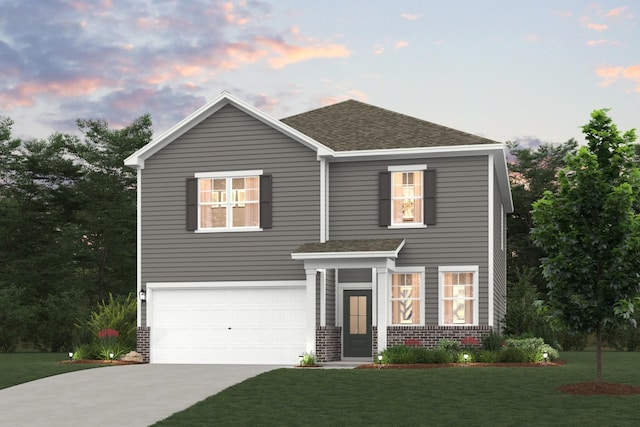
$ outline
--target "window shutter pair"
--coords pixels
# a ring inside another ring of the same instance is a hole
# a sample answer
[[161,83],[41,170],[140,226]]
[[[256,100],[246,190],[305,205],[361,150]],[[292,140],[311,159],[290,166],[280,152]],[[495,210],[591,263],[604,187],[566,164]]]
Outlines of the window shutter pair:
[[[436,170],[431,169],[423,171],[423,213],[424,211],[423,220],[424,224],[429,225],[436,225]],[[391,173],[387,171],[379,173],[379,226],[384,227],[391,225]]]
[[[272,175],[260,175],[260,227],[264,229],[272,228]],[[186,183],[186,231],[195,231],[198,227],[197,221],[198,215],[198,178],[187,178]]]

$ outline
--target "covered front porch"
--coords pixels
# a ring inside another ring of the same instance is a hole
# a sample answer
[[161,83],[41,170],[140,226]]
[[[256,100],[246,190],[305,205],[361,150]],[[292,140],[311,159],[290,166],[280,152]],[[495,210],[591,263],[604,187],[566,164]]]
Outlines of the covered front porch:
[[310,243],[300,246],[292,255],[292,259],[304,261],[306,277],[306,303],[307,307],[306,330],[306,352],[315,352],[321,362],[356,359],[370,360],[377,351],[387,347],[388,307],[391,273],[396,270],[396,261],[405,243],[405,239],[367,239],[363,240],[339,240],[320,243]]

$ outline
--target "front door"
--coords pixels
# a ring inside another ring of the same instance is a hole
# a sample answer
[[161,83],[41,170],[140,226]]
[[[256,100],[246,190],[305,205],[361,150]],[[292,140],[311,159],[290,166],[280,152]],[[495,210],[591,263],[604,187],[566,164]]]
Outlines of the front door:
[[372,357],[372,290],[345,290],[343,297],[344,314],[343,329],[343,357]]

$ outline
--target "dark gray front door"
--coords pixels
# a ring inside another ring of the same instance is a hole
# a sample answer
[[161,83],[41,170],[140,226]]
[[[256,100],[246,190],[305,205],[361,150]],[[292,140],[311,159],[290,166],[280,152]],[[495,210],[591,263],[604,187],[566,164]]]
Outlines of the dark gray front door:
[[345,290],[343,297],[344,314],[343,329],[343,357],[372,357],[372,294],[371,290]]

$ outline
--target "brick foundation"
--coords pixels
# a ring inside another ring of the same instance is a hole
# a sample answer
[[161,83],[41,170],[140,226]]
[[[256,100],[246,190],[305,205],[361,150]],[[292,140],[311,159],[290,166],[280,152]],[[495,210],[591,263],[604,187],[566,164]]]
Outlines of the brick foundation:
[[319,362],[324,362],[337,361],[341,360],[341,327],[318,327],[316,330],[316,353]]
[[421,347],[431,348],[436,347],[441,339],[449,339],[459,341],[467,337],[472,337],[480,341],[484,335],[488,334],[492,328],[489,326],[453,326],[449,327],[435,326],[392,326],[387,328],[387,343],[388,347],[405,344],[405,340],[418,340]]
[[137,327],[137,352],[141,354],[145,363],[149,363],[150,359],[150,327]]

